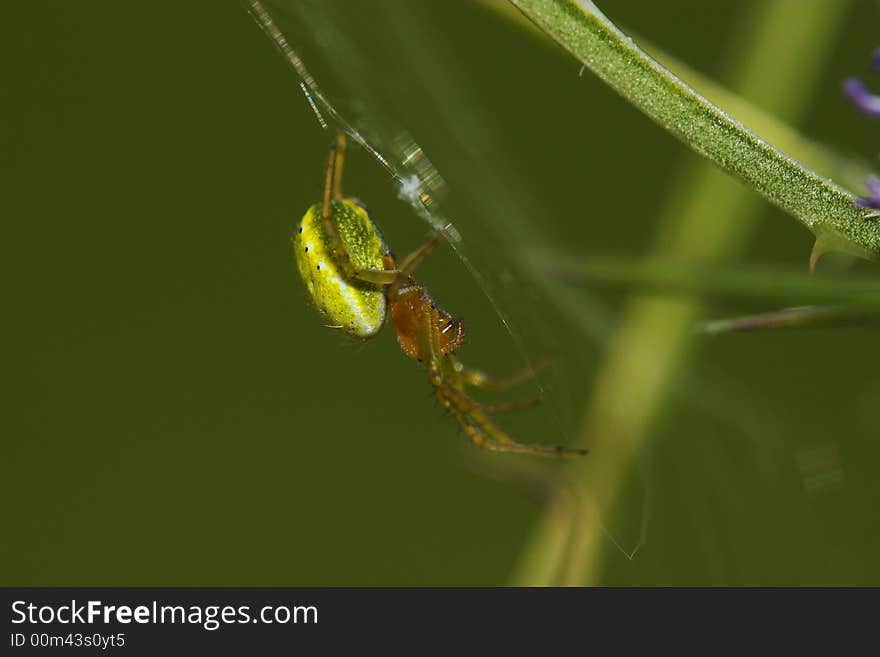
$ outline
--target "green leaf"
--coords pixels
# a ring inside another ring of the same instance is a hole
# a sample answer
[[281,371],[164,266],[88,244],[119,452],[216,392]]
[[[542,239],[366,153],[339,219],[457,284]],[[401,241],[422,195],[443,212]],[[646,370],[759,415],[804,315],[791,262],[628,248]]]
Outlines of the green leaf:
[[880,223],[875,212],[856,206],[852,194],[795,160],[764,140],[697,92],[649,56],[621,31],[589,0],[510,0],[514,5],[557,42],[631,103],[683,142],[728,173],[738,178],[809,228],[825,247],[870,259],[880,258]]

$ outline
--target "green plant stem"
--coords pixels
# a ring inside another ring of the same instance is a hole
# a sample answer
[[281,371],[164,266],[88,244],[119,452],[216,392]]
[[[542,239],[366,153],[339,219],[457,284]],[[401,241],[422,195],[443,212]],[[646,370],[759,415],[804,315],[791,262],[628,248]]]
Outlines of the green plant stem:
[[[824,249],[843,250],[870,259],[880,258],[880,221],[873,219],[876,214],[855,205],[853,195],[790,157],[752,132],[702,96],[645,53],[625,35],[589,0],[509,0],[521,11],[557,42],[631,103],[690,147],[745,183],[808,227],[823,244]],[[781,41],[792,38],[789,25],[774,36]],[[781,87],[787,83],[781,78],[774,81]],[[710,213],[704,220],[714,220]]]
[[785,309],[768,313],[703,322],[699,328],[701,333],[708,335],[717,335],[725,333],[760,330],[827,327],[834,327],[877,324],[880,317],[877,313],[855,307],[837,306],[824,306],[820,307],[802,307]]
[[805,272],[770,268],[741,268],[713,266],[684,262],[664,257],[655,257],[640,259],[602,254],[577,255],[560,253],[556,250],[536,250],[530,255],[535,258],[537,265],[560,282],[575,286],[609,285],[688,296],[702,296],[756,302],[766,302],[779,305],[844,304],[874,314],[880,314],[880,282],[874,277],[811,275]]
[[[622,498],[633,478],[634,469],[689,358],[694,326],[701,316],[699,301],[637,297],[631,299],[607,348],[586,408],[580,442],[592,448],[591,456],[567,466],[565,480],[579,487],[576,495],[567,492],[551,499],[524,550],[511,581],[519,585],[592,584],[601,581],[603,558],[611,543],[603,526],[621,514]],[[845,3],[814,3],[805,15],[799,3],[777,2],[758,4],[753,29],[730,53],[730,60],[736,64],[733,88],[779,116],[797,122],[814,88],[818,64],[829,52],[846,7]],[[714,264],[737,257],[755,229],[758,197],[716,169],[692,160],[681,174],[659,214],[656,247],[658,257]],[[634,48],[617,31],[585,13],[584,18],[597,33],[584,39],[598,50],[595,59],[615,56],[622,68],[645,65],[614,54],[615,48]],[[558,9],[571,3],[548,1],[544,3],[523,2],[538,14],[542,7]],[[766,77],[779,81],[773,89],[766,89]],[[671,88],[658,95],[680,93],[670,81]],[[651,70],[644,75],[670,75]],[[611,29],[606,42],[600,37]],[[565,38],[578,37],[577,30]],[[778,36],[787,32],[785,41]]]

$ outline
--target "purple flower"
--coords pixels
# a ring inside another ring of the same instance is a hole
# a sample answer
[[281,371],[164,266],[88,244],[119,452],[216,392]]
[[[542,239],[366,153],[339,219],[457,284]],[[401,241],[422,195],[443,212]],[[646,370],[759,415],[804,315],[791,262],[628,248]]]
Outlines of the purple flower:
[[[853,77],[845,80],[843,84],[843,91],[850,101],[866,115],[873,118],[880,118],[880,95],[871,92],[860,79]],[[871,175],[865,182],[869,197],[856,199],[856,204],[862,207],[880,210],[880,178]],[[872,53],[871,66],[874,71],[880,71],[880,47]]]
[[[843,90],[845,95],[864,113],[868,116],[876,118],[880,117],[880,95],[873,94],[858,78],[852,77],[845,80],[843,84]],[[880,48],[878,48],[872,53],[871,62],[871,67],[875,72],[880,70]]]
[[843,84],[843,89],[844,93],[851,101],[858,108],[869,117],[880,118],[880,96],[871,93],[861,80],[853,77],[845,80]]
[[857,198],[855,201],[856,205],[867,208],[871,208],[880,210],[880,178],[872,175],[865,182],[869,196],[866,198]]

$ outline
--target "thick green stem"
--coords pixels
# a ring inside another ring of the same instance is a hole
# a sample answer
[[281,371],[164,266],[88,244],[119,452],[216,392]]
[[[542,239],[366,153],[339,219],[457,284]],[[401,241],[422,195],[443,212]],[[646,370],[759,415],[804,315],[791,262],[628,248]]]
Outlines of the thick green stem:
[[718,107],[707,100],[649,56],[607,19],[590,0],[510,0],[528,17],[550,36],[631,103],[694,150],[708,158],[725,171],[737,177],[808,227],[823,243],[823,248],[843,250],[871,259],[880,257],[880,223],[872,212],[855,205],[853,195],[790,157],[759,137]]

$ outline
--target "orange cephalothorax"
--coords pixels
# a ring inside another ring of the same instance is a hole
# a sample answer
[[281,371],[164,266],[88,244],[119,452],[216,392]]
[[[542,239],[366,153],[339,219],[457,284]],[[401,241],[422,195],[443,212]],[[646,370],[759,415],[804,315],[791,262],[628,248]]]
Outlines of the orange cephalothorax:
[[430,355],[422,354],[419,345],[419,332],[422,326],[430,327],[432,343],[439,348],[440,354],[452,354],[461,346],[464,336],[464,329],[462,323],[437,306],[425,289],[410,279],[407,285],[400,286],[392,298],[388,299],[392,320],[401,349],[411,357],[421,360]]

